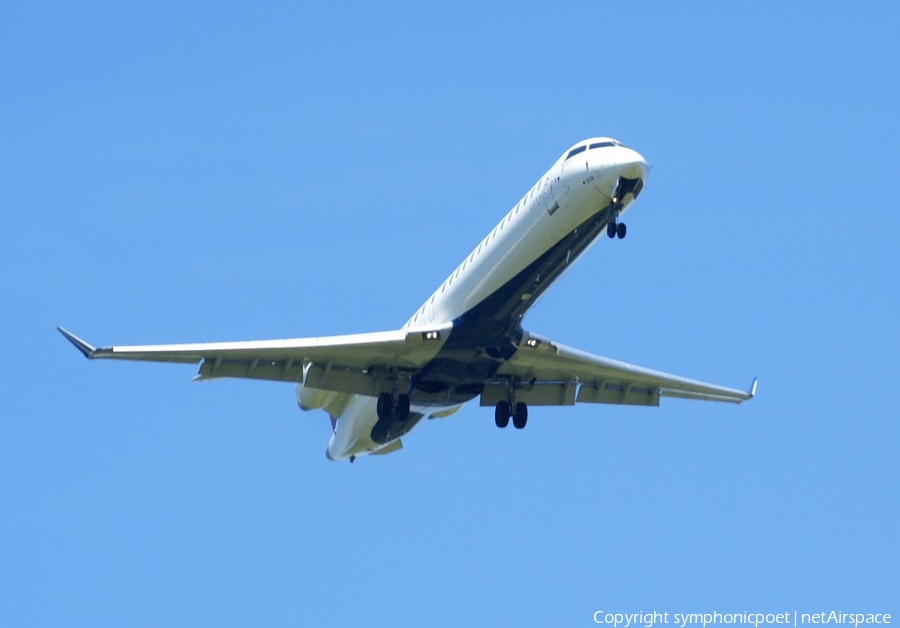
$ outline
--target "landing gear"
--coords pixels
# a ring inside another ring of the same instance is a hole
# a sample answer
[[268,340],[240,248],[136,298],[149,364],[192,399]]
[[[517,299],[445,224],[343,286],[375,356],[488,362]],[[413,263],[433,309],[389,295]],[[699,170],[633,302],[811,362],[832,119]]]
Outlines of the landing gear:
[[501,401],[496,404],[495,411],[495,423],[498,428],[506,428],[510,419],[510,404],[506,401]]
[[499,401],[495,408],[495,423],[499,428],[503,428],[507,427],[511,417],[515,428],[520,429],[524,428],[527,422],[528,411],[526,404],[522,402],[512,403],[508,401]]
[[514,417],[512,417],[514,428],[519,429],[524,428],[527,422],[528,411],[526,403],[520,402],[515,405]]
[[407,394],[402,394],[397,397],[396,410],[397,420],[404,421],[409,417],[410,411],[410,398]]
[[390,417],[394,407],[393,396],[389,393],[385,392],[378,395],[376,411],[378,419],[382,420]]
[[378,416],[379,422],[391,418],[392,413],[400,421],[404,421],[409,418],[409,395],[397,395],[397,399],[390,393],[381,393],[378,397],[378,404],[375,408],[375,412]]
[[610,239],[618,237],[619,239],[623,239],[625,236],[627,231],[625,223],[617,223],[615,219],[614,219],[607,223],[607,234]]
[[610,209],[611,213],[611,218],[607,225],[607,234],[610,239],[617,237],[622,240],[626,234],[626,227],[624,223],[618,223],[618,218],[623,205],[622,200],[626,194],[632,193],[636,199],[642,185],[638,186],[639,179],[634,180],[621,178],[617,181],[612,193]]
[[385,392],[378,395],[376,410],[377,416],[379,420],[390,419],[394,415],[398,420],[403,421],[409,417],[410,411],[410,399],[408,395],[404,394],[397,395],[396,398],[390,393]]

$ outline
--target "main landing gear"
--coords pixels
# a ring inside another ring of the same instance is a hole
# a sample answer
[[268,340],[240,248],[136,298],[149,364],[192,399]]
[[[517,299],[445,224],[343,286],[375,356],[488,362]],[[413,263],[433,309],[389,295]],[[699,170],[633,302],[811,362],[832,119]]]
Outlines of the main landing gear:
[[378,396],[376,409],[378,420],[390,419],[394,415],[397,420],[404,421],[409,417],[410,411],[410,400],[409,396],[405,394],[393,395],[390,393],[384,392]]
[[515,428],[520,429],[524,428],[527,422],[528,412],[527,405],[522,402],[501,401],[496,404],[495,411],[495,423],[499,428],[503,428],[507,427],[511,417]]

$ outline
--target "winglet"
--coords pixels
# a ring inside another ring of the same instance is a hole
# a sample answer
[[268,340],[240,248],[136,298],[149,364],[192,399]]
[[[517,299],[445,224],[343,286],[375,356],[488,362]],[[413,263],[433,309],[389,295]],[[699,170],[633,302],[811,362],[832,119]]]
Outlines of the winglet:
[[56,329],[66,338],[87,358],[91,358],[95,348],[86,342],[60,326]]
[[749,391],[749,397],[752,398],[755,396],[757,388],[758,378],[754,378],[751,387]]

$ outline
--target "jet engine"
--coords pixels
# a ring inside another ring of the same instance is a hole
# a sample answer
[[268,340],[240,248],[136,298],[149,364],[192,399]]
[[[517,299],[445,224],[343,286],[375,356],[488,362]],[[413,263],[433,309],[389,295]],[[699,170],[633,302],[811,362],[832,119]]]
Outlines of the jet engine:
[[[337,392],[307,387],[299,382],[296,386],[296,395],[298,404],[301,409],[305,411],[324,408],[334,401],[338,394]],[[306,381],[311,362],[304,366],[304,375],[303,380]]]

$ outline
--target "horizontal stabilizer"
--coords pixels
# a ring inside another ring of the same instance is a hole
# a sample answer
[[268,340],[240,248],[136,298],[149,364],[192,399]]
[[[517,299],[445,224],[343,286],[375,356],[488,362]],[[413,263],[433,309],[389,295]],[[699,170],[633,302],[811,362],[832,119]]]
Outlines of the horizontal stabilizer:
[[391,442],[385,446],[379,449],[370,452],[370,455],[385,455],[402,449],[402,441],[398,439]]

